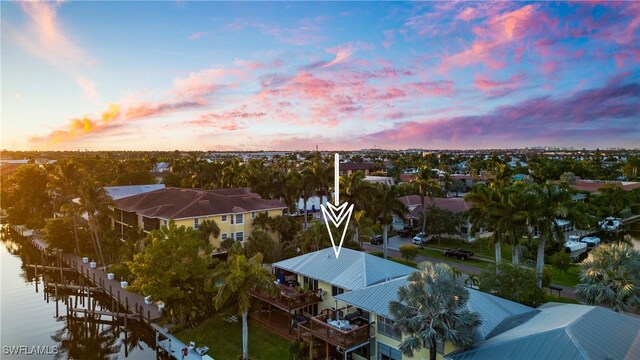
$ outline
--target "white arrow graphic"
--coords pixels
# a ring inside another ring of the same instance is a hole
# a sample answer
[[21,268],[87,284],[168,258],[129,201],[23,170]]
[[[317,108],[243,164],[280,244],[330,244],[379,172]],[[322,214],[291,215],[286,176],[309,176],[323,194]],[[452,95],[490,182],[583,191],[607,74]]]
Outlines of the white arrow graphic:
[[[328,203],[326,208],[322,203],[321,208],[325,221],[336,258],[338,258],[340,253],[354,206],[353,204],[350,205],[346,202],[341,205],[339,203],[339,154],[336,152],[334,163],[334,178],[335,184],[334,189],[335,193],[334,198],[334,204]],[[339,245],[336,246],[330,226],[330,221],[338,230],[343,222],[345,222]]]

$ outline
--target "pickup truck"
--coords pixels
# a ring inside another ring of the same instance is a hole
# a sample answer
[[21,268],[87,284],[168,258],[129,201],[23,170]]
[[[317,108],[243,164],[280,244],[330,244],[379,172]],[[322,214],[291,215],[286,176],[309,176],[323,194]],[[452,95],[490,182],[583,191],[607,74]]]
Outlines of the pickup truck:
[[456,249],[447,249],[444,253],[445,256],[453,258],[457,258],[461,260],[466,260],[470,259],[473,255],[473,252],[464,250],[462,248],[458,248]]

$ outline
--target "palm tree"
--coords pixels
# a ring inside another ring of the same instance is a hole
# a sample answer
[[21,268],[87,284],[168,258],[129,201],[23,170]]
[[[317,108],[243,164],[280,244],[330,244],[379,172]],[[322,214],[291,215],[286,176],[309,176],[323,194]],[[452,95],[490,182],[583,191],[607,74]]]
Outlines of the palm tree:
[[110,207],[114,205],[113,200],[108,194],[106,190],[102,187],[97,186],[95,182],[91,181],[84,181],[79,188],[79,204],[78,208],[79,212],[86,212],[88,217],[88,221],[90,232],[94,246],[94,249],[99,257],[102,266],[106,266],[103,254],[99,235],[100,231],[97,216],[98,213],[106,213],[110,211]]
[[250,294],[253,291],[265,291],[270,293],[274,293],[278,290],[274,283],[274,276],[269,271],[262,267],[262,254],[258,254],[248,259],[242,255],[237,255],[232,257],[228,260],[219,264],[213,271],[210,281],[222,280],[222,285],[216,288],[217,292],[213,299],[216,309],[219,309],[226,305],[227,301],[231,298],[238,312],[242,317],[243,359],[249,360],[248,347],[248,326],[247,319],[248,313],[251,307],[252,298]]
[[468,274],[468,275],[464,282],[465,286],[470,287],[478,286],[479,282],[478,275],[476,274]]
[[591,253],[593,259],[585,261],[581,266],[580,284],[576,286],[576,293],[580,300],[588,304],[599,304],[612,307],[617,312],[623,311],[628,307],[638,307],[640,303],[640,251],[633,248],[625,243],[614,243],[597,246]]
[[206,247],[209,243],[211,235],[215,238],[220,237],[220,229],[216,222],[212,220],[204,220],[199,224],[198,229],[200,233],[200,239]]
[[406,209],[403,203],[399,199],[398,189],[395,187],[385,185],[381,185],[376,193],[374,200],[373,217],[379,220],[383,230],[383,250],[384,258],[386,259],[388,255],[387,246],[388,248],[388,229],[393,220],[393,214],[403,219]]
[[421,171],[418,176],[411,181],[411,183],[416,184],[418,188],[419,194],[421,196],[422,204],[423,221],[422,222],[422,233],[425,234],[426,218],[426,213],[427,211],[425,201],[427,195],[430,199],[436,194],[442,192],[439,183],[434,179],[434,174],[430,168],[424,167]]
[[77,197],[79,183],[81,176],[81,171],[78,165],[71,160],[64,162],[58,162],[49,176],[47,186],[51,192],[57,195],[54,199],[54,205],[56,209],[60,209],[66,216],[71,218],[73,226],[75,243],[75,253],[79,253],[80,247],[77,231],[76,212],[72,202],[73,198]]
[[472,203],[472,207],[469,212],[470,219],[472,223],[472,231],[474,232],[483,227],[493,231],[492,239],[494,243],[495,251],[495,261],[498,265],[501,261],[501,251],[502,233],[501,224],[493,209],[498,198],[497,192],[495,188],[481,184],[474,187],[464,198]]
[[542,273],[544,264],[545,246],[547,241],[559,240],[563,239],[563,232],[557,221],[559,219],[565,219],[570,215],[569,204],[571,200],[570,194],[567,189],[563,189],[548,181],[543,187],[534,187],[535,204],[530,211],[531,223],[536,225],[540,232],[540,237],[538,245],[536,266],[537,286],[542,288]]
[[438,342],[450,342],[457,346],[465,347],[473,343],[476,328],[482,323],[479,313],[469,311],[466,307],[469,297],[469,292],[465,287],[457,283],[449,266],[443,263],[433,264],[428,262],[423,265],[422,271],[418,271],[411,274],[407,277],[408,284],[401,286],[398,291],[398,300],[394,300],[389,303],[389,310],[395,321],[394,328],[405,336],[404,340],[400,343],[399,348],[405,356],[413,357],[415,351],[418,351],[428,344],[430,351],[430,359],[435,360],[437,355],[436,351]]

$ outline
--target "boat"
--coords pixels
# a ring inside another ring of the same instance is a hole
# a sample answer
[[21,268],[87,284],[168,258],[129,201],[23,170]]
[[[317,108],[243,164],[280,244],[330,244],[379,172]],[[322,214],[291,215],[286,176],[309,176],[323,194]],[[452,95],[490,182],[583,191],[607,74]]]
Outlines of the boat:
[[565,252],[570,253],[578,252],[587,248],[587,244],[582,242],[574,241],[566,241],[564,244],[564,248]]
[[591,248],[599,245],[601,241],[600,238],[599,238],[595,236],[587,236],[579,240],[580,242],[588,244],[587,245],[587,247]]
[[619,218],[615,218],[610,216],[599,222],[599,225],[602,230],[606,231],[611,232],[619,230],[622,224],[621,223],[621,219]]

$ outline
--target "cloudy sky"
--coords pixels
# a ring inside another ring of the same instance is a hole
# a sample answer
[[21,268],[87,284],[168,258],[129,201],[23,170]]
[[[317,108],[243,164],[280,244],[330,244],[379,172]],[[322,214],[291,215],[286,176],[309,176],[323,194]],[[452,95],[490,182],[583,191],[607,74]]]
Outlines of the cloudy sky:
[[492,148],[555,145],[581,148],[640,147],[640,2],[478,2],[382,3],[308,2],[304,3],[198,2],[2,2],[1,145],[5,149],[98,150],[121,149],[144,150],[264,150],[389,148]]

